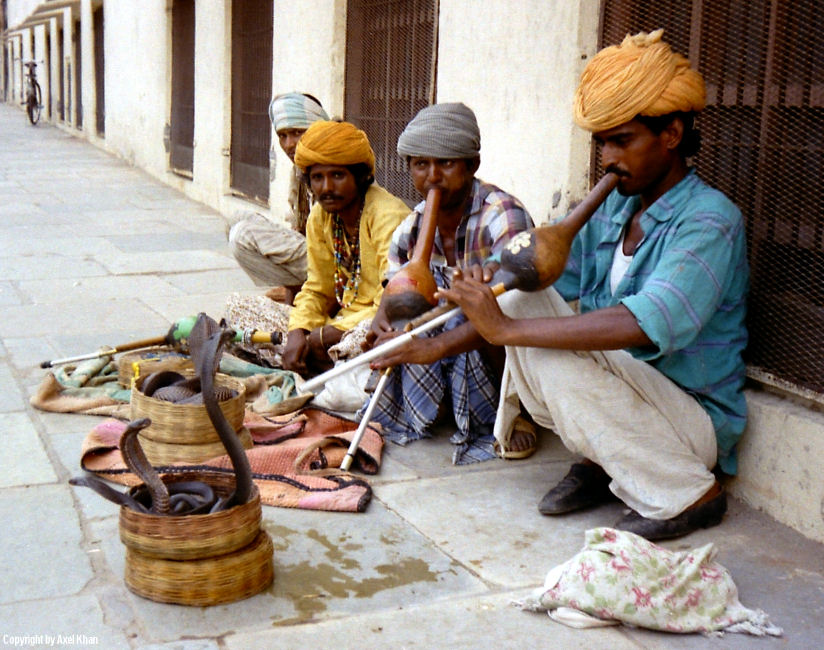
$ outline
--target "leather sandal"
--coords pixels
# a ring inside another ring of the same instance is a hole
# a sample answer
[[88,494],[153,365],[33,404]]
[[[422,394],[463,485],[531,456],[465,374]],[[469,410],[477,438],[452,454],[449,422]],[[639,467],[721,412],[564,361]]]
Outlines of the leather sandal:
[[[497,455],[502,458],[511,460],[527,458],[535,452],[537,447],[537,432],[535,426],[532,422],[520,415],[518,415],[515,419],[512,427],[506,439],[503,443],[497,440],[492,444]],[[531,441],[527,448],[518,450],[509,449],[508,445],[515,431],[517,431],[523,436],[525,436]]]

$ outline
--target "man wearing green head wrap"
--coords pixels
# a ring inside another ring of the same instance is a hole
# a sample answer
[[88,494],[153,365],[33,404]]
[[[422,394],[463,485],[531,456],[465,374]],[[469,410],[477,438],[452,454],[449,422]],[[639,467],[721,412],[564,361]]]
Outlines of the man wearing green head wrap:
[[[258,286],[282,288],[273,296],[290,304],[306,278],[306,247],[305,236],[306,222],[312,203],[311,193],[297,167],[292,167],[287,211],[282,222],[277,222],[257,213],[248,214],[229,230],[229,244],[235,258],[243,269]],[[269,105],[269,116],[280,147],[293,163],[298,139],[314,121],[329,119],[319,101],[310,95],[294,92],[276,96]]]

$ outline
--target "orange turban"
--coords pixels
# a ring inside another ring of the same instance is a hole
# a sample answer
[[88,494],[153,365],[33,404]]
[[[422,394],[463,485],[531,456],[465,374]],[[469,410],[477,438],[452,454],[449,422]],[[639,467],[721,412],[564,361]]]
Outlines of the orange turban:
[[311,166],[317,164],[349,166],[360,163],[366,163],[374,173],[375,156],[365,133],[349,122],[315,121],[304,133],[297,144],[294,161],[296,166],[304,172]]
[[704,108],[706,95],[703,77],[690,67],[689,61],[683,56],[672,51],[669,45],[661,41],[663,28],[648,34],[643,31],[633,36],[627,35],[621,45],[607,47],[596,54],[585,68],[574,98],[574,120],[582,128],[595,132],[610,129],[629,121],[638,115],[654,117],[675,112],[699,111]]

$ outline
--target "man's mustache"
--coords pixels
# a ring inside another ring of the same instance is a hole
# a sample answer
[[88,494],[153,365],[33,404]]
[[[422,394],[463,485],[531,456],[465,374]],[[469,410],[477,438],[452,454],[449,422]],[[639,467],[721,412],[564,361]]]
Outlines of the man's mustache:
[[628,178],[632,175],[630,173],[617,167],[611,165],[605,169],[605,173],[613,173],[620,177]]
[[343,196],[331,193],[324,193],[319,196],[319,201],[338,201],[343,200]]

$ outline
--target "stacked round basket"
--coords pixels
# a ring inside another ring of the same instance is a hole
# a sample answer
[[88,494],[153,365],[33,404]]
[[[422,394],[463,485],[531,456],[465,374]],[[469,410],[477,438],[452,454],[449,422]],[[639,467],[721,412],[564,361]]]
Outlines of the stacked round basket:
[[[125,583],[130,590],[153,601],[199,606],[231,602],[252,596],[269,586],[273,580],[273,545],[269,536],[261,527],[261,509],[259,491],[254,485],[249,501],[209,514],[165,515],[145,513],[123,506],[120,511],[120,537],[126,548]],[[132,388],[131,419],[151,418],[151,425],[140,431],[137,437],[151,465],[193,464],[225,454],[225,449],[203,404],[175,404],[143,395],[139,380]],[[213,383],[234,389],[236,395],[219,403],[220,407],[247,450],[252,446],[251,436],[243,426],[245,391],[243,383],[231,377],[217,374]],[[163,479],[167,485],[179,481],[198,481],[208,484],[218,498],[230,496],[235,488],[235,474],[220,471],[199,469],[168,474]],[[142,486],[131,489],[133,496]]]
[[[129,590],[153,601],[198,606],[205,606],[236,601],[255,595],[270,585],[274,579],[272,541],[267,533],[260,528],[261,512],[259,493],[255,487],[251,501],[223,511],[204,515],[164,516],[143,513],[121,506],[119,527],[121,540],[126,547],[125,582]],[[207,483],[221,496],[227,496],[234,489],[234,477],[230,474],[197,472],[176,476],[174,480],[199,480]]]
[[[225,454],[225,449],[210,420],[204,404],[181,404],[148,397],[141,392],[142,381],[138,378],[131,392],[131,416],[133,420],[145,417],[151,418],[151,425],[139,433],[140,443],[152,465],[166,465],[183,462],[194,464]],[[229,375],[216,374],[215,385],[235,390],[235,396],[220,402],[220,407],[233,429],[237,432],[243,446],[249,450],[253,445],[250,433],[243,425],[245,409],[245,384]],[[192,376],[194,371],[185,370],[180,373],[184,376]]]

